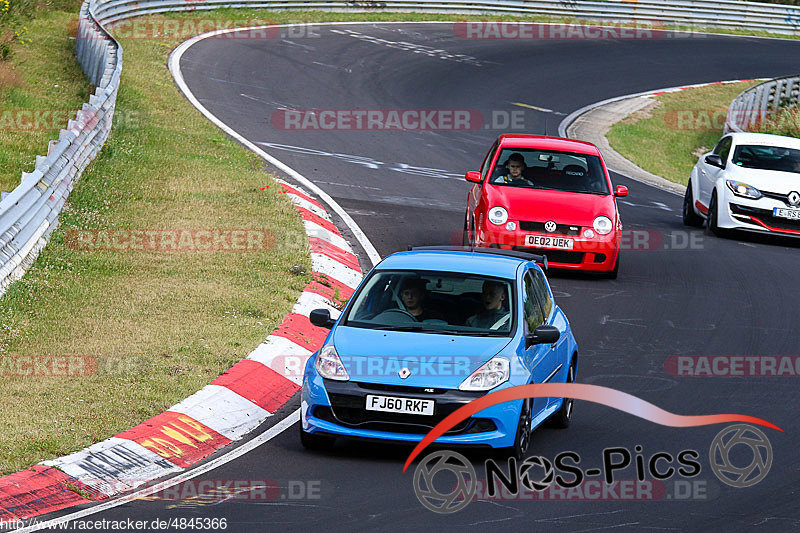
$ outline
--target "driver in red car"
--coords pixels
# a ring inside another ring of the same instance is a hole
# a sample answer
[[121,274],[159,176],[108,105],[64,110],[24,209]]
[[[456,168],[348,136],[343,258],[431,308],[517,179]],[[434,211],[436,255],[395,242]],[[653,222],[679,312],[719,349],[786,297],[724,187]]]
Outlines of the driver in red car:
[[515,152],[510,155],[505,165],[508,169],[508,173],[500,178],[500,182],[507,184],[530,184],[530,182],[523,174],[527,167],[526,166],[525,160],[522,154]]

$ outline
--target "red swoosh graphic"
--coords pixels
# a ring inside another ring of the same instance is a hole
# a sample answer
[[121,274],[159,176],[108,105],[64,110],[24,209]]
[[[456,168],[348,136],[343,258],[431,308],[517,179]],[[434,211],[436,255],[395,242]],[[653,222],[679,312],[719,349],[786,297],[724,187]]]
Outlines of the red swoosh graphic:
[[784,432],[781,428],[765,420],[748,415],[728,414],[688,416],[671,413],[628,393],[605,387],[585,384],[565,383],[549,383],[522,385],[488,394],[465,405],[452,413],[435,426],[412,451],[404,465],[404,472],[416,457],[431,443],[457,424],[483,409],[505,402],[527,398],[550,397],[564,397],[602,404],[639,417],[661,425],[675,427],[693,427],[720,423],[745,422],[772,428]]

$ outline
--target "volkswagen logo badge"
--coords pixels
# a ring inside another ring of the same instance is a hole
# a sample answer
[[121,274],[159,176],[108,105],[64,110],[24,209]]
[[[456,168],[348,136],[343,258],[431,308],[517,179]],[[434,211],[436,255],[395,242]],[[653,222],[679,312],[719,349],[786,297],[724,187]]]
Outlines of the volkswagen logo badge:
[[800,193],[796,192],[797,191],[793,191],[789,193],[788,197],[788,201],[791,206],[798,206],[799,203],[800,205]]
[[557,224],[555,222],[551,220],[552,221],[547,221],[544,225],[545,230],[550,233],[555,232],[557,228]]
[[398,373],[398,374],[401,379],[405,379],[409,377],[411,375],[411,371],[406,367],[407,368],[402,368]]

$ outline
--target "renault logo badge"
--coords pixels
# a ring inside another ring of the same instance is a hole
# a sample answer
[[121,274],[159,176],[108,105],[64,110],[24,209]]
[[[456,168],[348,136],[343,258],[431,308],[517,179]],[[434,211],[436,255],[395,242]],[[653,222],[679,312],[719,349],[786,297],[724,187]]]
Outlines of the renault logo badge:
[[797,191],[792,191],[788,196],[788,200],[789,204],[793,206],[797,206],[800,202],[800,193],[796,192]]
[[551,220],[552,221],[547,221],[544,225],[545,230],[550,233],[555,232],[557,228],[557,224],[555,222]]
[[401,379],[405,379],[409,377],[411,375],[411,371],[406,367],[407,368],[402,368],[398,373],[398,374]]

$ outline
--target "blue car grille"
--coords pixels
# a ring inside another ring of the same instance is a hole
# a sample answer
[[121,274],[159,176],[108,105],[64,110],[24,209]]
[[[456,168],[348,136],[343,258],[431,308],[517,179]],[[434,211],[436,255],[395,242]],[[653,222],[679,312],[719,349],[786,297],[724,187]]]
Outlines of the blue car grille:
[[[428,388],[376,383],[323,380],[332,406],[316,406],[312,416],[347,427],[358,429],[413,434],[425,434],[448,415],[483,394],[442,388]],[[431,399],[435,400],[434,415],[419,415],[366,410],[366,396],[371,393],[384,394],[388,393],[393,396]],[[448,435],[493,431],[497,429],[495,423],[488,419],[469,418],[448,431]]]

